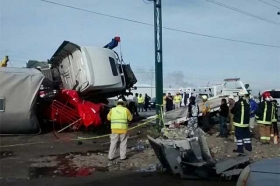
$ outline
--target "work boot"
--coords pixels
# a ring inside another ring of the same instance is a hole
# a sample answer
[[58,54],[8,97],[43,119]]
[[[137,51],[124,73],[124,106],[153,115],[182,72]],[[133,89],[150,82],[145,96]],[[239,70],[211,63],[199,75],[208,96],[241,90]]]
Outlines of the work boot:
[[124,161],[128,159],[127,157],[126,157],[124,158],[119,160]]
[[241,152],[236,149],[235,150],[234,148],[233,153],[237,153],[242,154],[245,152]]

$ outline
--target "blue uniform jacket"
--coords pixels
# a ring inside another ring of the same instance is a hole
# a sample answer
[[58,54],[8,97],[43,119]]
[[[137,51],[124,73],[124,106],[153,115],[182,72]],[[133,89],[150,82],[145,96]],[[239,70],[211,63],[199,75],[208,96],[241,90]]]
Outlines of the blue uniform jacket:
[[258,110],[258,106],[256,102],[252,99],[249,100],[250,106],[250,118],[255,117],[256,111]]

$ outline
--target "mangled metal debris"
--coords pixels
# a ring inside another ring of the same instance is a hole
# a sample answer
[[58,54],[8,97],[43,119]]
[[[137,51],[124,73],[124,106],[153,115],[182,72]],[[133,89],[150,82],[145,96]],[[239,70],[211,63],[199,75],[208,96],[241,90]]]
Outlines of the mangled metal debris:
[[228,159],[220,162],[216,162],[211,155],[208,145],[206,141],[205,133],[199,128],[194,131],[194,137],[190,138],[185,137],[187,133],[185,127],[182,127],[171,130],[166,128],[162,130],[163,137],[168,139],[159,138],[155,139],[149,136],[148,135],[148,139],[157,157],[165,169],[172,174],[177,177],[186,178],[197,178],[206,179],[221,178],[230,179],[234,176],[238,176],[243,168],[249,164],[249,156],[242,156]]

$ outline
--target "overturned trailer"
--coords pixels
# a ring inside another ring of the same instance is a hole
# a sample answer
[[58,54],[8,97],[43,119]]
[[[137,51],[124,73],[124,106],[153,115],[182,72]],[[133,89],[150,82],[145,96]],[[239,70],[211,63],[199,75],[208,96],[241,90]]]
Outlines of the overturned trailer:
[[35,134],[40,133],[40,126],[37,120],[35,110],[38,94],[39,89],[42,83],[44,78],[43,74],[39,71],[35,69],[19,68],[0,68],[0,134]]
[[234,177],[238,177],[241,172],[249,163],[249,157],[245,155],[246,156],[239,156],[221,161],[215,161],[212,157],[207,144],[206,139],[203,134],[203,132],[199,129],[196,133],[195,137],[177,140],[165,139],[155,139],[149,136],[148,135],[148,139],[157,157],[161,163],[164,168],[170,173],[176,177],[182,178],[199,179],[211,179],[209,180],[219,179],[223,178],[229,180]]

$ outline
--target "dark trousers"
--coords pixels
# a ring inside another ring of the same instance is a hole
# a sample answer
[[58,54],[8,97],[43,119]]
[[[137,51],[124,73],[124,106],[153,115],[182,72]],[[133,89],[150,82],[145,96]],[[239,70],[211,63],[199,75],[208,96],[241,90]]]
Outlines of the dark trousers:
[[173,109],[173,105],[166,105],[166,111],[174,110]]
[[227,117],[220,116],[219,118],[220,128],[220,136],[225,137],[227,136]]
[[139,115],[138,112],[138,110],[135,102],[131,101],[129,104],[129,108],[130,112],[134,115],[135,113],[135,115]]
[[148,109],[151,111],[151,108],[149,106],[149,102],[145,102],[144,108],[146,112]]
[[244,148],[243,148],[244,146],[246,150],[251,152],[252,150],[251,137],[250,139],[251,135],[250,132],[249,127],[239,127],[235,126],[235,134],[237,147],[237,151],[240,153],[244,153]]
[[208,111],[206,114],[202,116],[202,118],[203,130],[206,132],[210,130],[210,114]]

